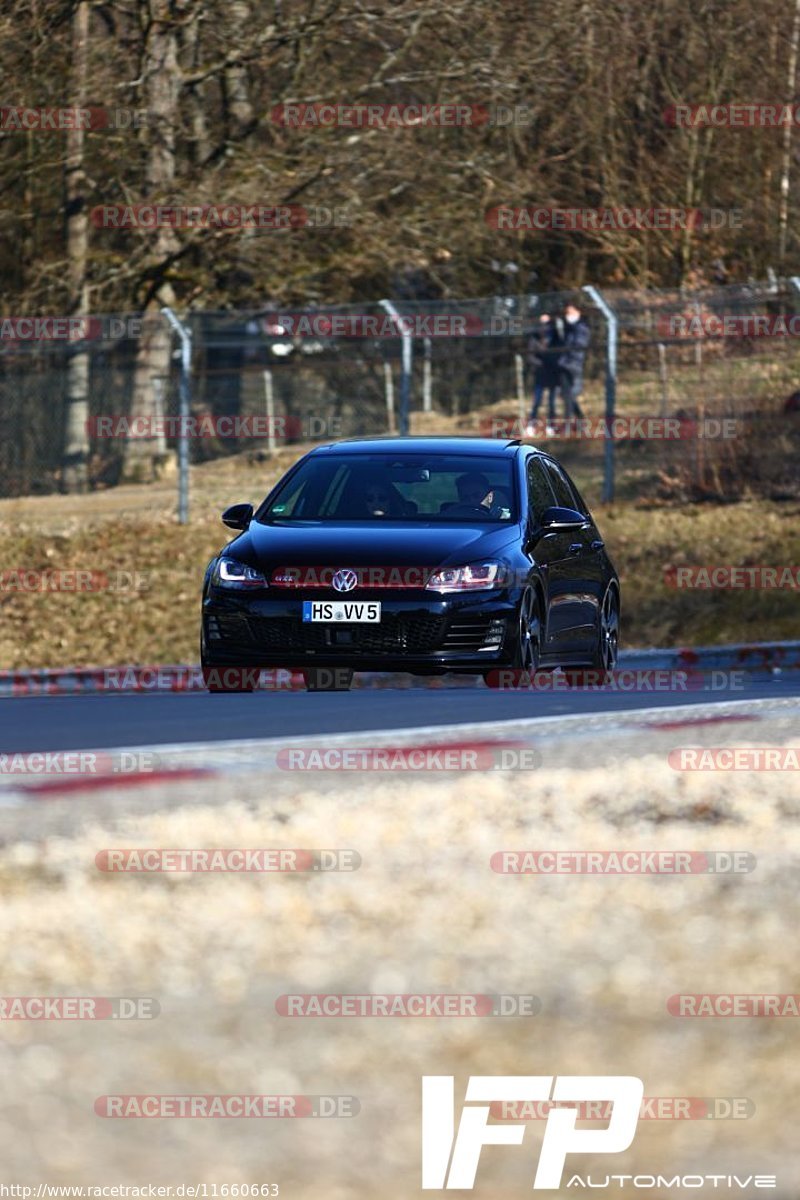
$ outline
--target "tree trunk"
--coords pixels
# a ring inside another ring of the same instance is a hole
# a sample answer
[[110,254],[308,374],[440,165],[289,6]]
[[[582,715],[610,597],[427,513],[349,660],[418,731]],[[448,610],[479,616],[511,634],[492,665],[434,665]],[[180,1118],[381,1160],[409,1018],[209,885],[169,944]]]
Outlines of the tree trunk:
[[[65,189],[67,269],[69,293],[68,306],[70,315],[87,315],[88,304],[87,262],[88,228],[85,192],[86,180],[84,166],[84,130],[77,127],[66,131]],[[70,351],[67,366],[67,388],[61,480],[62,491],[70,493],[85,492],[88,486],[87,464],[89,448],[87,429],[90,360],[87,350]],[[85,108],[86,98],[89,20],[89,0],[79,0],[73,14],[72,28],[71,101],[74,108]]]
[[[779,230],[778,260],[779,270],[783,271],[786,256],[789,208],[789,187],[791,160],[791,146],[792,124],[791,120],[787,120],[784,126],[783,133],[782,159],[780,189]],[[800,0],[796,1],[789,56],[786,103],[793,106],[795,101],[798,54],[798,46],[800,42]]]
[[[158,414],[158,380],[164,380],[164,395],[168,394],[172,339],[169,327],[160,313],[161,307],[174,304],[174,292],[166,276],[170,259],[179,246],[174,229],[167,227],[153,231],[153,248],[149,258],[150,291],[144,302],[144,325],[137,353],[131,409],[131,417],[142,421],[143,434],[126,441],[122,472],[123,481],[147,481],[167,467],[169,458],[164,436],[154,428],[154,419]],[[168,201],[175,178],[175,142],[181,81],[181,72],[178,64],[176,26],[172,23],[169,0],[153,0],[143,4],[142,19],[149,22],[143,51],[142,76],[146,114],[147,157],[143,200]]]

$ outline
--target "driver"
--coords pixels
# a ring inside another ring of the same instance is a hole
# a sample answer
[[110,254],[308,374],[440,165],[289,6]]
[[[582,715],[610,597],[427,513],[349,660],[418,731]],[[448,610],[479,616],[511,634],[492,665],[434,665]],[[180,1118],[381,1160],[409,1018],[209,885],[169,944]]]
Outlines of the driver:
[[486,477],[481,472],[470,472],[459,477],[456,482],[456,486],[459,498],[459,504],[471,507],[491,509],[494,497],[493,490]]
[[363,502],[367,512],[372,517],[387,517],[397,515],[398,504],[390,486],[378,479],[367,479],[364,484],[363,497]]

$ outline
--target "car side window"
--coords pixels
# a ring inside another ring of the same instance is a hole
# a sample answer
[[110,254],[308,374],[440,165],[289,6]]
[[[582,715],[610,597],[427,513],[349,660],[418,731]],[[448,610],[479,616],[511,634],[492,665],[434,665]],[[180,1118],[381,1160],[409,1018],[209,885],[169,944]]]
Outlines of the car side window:
[[527,464],[527,479],[528,501],[529,510],[535,523],[540,521],[545,510],[556,503],[550,484],[541,464],[536,458],[530,457]]
[[574,509],[582,509],[569,482],[564,474],[553,462],[545,461],[544,465],[555,495],[557,505]]
[[576,498],[577,502],[576,506],[577,510],[591,519],[591,515],[590,510],[573,480],[564,472],[568,482]]

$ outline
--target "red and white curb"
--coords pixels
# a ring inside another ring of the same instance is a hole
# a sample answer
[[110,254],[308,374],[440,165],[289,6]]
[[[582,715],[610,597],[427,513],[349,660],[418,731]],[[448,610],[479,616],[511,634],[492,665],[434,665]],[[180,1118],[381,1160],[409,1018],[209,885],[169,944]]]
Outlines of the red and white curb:
[[[0,670],[0,699],[38,695],[70,695],[92,693],[207,692],[199,665],[129,665],[112,667]],[[698,672],[722,670],[775,674],[800,669],[800,640],[704,647],[664,648],[622,651],[619,658],[619,669],[626,671],[687,670]],[[354,675],[353,687],[363,689],[412,688],[440,689],[474,686],[474,676],[435,676],[420,678],[397,672],[374,672]],[[304,685],[300,671],[263,670],[259,688],[271,691],[303,691]]]

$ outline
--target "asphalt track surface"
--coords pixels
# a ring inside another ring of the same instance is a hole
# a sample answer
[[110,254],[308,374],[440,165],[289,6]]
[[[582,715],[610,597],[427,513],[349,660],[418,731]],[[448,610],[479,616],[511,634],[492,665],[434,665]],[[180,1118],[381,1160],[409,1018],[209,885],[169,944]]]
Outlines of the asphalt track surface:
[[429,729],[441,726],[486,724],[487,734],[494,723],[575,715],[626,714],[642,709],[719,705],[745,701],[790,700],[800,697],[800,678],[797,671],[750,680],[737,689],[659,692],[647,690],[630,692],[601,689],[585,691],[496,692],[480,684],[468,687],[366,689],[333,695],[266,691],[244,695],[217,695],[167,692],[18,697],[0,700],[0,752],[10,753],[236,741],[244,739],[279,739],[391,730]]

